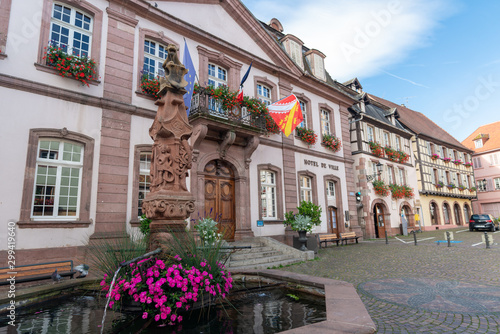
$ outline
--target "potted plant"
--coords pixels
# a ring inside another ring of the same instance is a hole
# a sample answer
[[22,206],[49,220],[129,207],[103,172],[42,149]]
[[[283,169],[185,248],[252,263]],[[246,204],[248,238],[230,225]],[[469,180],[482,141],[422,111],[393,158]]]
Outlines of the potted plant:
[[306,143],[310,146],[315,144],[317,140],[317,136],[314,132],[314,130],[303,127],[297,127],[296,130],[297,135],[299,139]]
[[465,161],[464,166],[468,168],[472,166],[472,163],[470,162],[466,162]]
[[474,192],[478,189],[474,186],[472,187],[470,187],[469,190],[470,192]]
[[406,163],[409,159],[410,158],[409,154],[405,154],[407,153],[401,151],[397,151],[398,155],[399,162],[402,163]]
[[453,160],[452,162],[456,165],[461,165],[462,163],[463,162],[459,159],[457,160]]
[[434,160],[436,160],[440,158],[440,155],[435,153],[431,155],[431,159]]
[[384,152],[381,145],[379,143],[372,141],[368,142],[370,149],[372,153],[373,154],[378,157],[383,157],[384,153]]
[[374,190],[376,194],[384,197],[388,195],[389,191],[389,187],[381,180],[376,180],[372,182],[374,189]]
[[322,144],[335,153],[339,151],[341,148],[341,140],[333,135],[328,134],[324,134],[322,140]]
[[414,192],[413,188],[412,188],[407,185],[403,185],[404,195],[405,198],[410,199],[414,197]]
[[458,188],[459,191],[463,191],[467,188],[463,185],[459,185]]
[[447,188],[450,189],[450,190],[455,188],[456,186],[453,184],[455,183],[451,183],[447,185]]
[[320,206],[308,201],[302,201],[297,208],[298,212],[299,213],[295,214],[291,211],[285,213],[285,217],[284,226],[290,226],[293,231],[299,232],[299,240],[302,244],[301,250],[308,250],[305,246],[306,236],[307,232],[311,232],[314,226],[317,226],[321,224],[321,214],[322,210]]
[[392,198],[393,200],[401,199],[404,197],[405,193],[405,191],[403,187],[396,184],[389,184],[389,189],[391,190]]
[[152,97],[156,99],[160,98],[159,97],[158,95],[160,86],[159,79],[160,78],[151,78],[148,74],[143,72],[142,76],[141,77],[141,82],[140,87],[143,93]]
[[451,158],[449,157],[444,157],[443,160],[445,163],[449,163],[451,160]]

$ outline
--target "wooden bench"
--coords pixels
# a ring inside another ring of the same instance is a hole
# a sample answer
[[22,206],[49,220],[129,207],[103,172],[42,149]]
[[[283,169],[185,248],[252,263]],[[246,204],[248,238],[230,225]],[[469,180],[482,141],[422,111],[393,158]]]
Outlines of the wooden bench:
[[337,246],[339,246],[339,242],[341,239],[336,236],[338,235],[334,234],[318,234],[317,237],[320,248],[322,248],[321,245],[323,242],[325,245],[325,247],[327,247],[327,243],[330,242],[336,242]]
[[358,242],[359,235],[357,237],[355,232],[346,232],[344,233],[340,233],[341,244],[343,245],[345,240],[345,244],[347,245],[348,240],[355,240],[357,244]]
[[46,279],[50,279],[53,272],[57,269],[58,273],[61,277],[69,276],[73,278],[76,272],[73,268],[73,263],[72,259],[67,261],[62,261],[45,263],[24,265],[15,266],[13,269],[6,267],[0,268],[0,285],[7,285],[11,282],[6,280],[15,277],[15,283],[34,281]]

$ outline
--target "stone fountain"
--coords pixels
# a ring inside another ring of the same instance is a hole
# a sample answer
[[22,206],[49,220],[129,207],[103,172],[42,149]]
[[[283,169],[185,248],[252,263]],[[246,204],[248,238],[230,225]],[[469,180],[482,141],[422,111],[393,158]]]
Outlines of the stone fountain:
[[186,187],[186,178],[192,165],[192,149],[188,141],[192,133],[192,128],[188,121],[183,96],[186,92],[184,87],[188,84],[183,77],[188,71],[178,59],[176,46],[171,44],[167,46],[168,55],[163,65],[165,76],[160,79],[160,97],[155,103],[158,107],[157,113],[149,133],[154,142],[152,149],[152,157],[150,173],[151,177],[150,191],[144,199],[142,208],[147,218],[151,219],[149,249],[155,249],[168,242],[171,237],[170,233],[185,232],[186,220],[195,209],[194,198]]

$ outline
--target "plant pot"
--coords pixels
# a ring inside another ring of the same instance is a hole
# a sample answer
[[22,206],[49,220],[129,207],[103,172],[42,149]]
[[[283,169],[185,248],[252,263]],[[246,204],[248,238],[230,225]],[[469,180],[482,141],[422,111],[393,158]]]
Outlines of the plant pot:
[[301,244],[301,246],[300,250],[302,251],[306,251],[307,249],[306,245],[307,239],[307,235],[306,237],[307,231],[303,230],[304,231],[298,231],[299,236],[299,240]]

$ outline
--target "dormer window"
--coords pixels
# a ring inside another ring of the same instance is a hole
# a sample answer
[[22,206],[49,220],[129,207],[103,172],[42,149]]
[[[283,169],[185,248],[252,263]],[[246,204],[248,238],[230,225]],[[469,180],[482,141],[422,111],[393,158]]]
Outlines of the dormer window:
[[317,50],[312,49],[306,53],[306,56],[311,66],[312,71],[314,76],[319,79],[324,81],[326,78],[324,66],[324,61],[325,55],[320,52]]
[[303,42],[299,39],[296,37],[292,35],[286,35],[282,40],[283,43],[288,54],[295,63],[302,69],[304,68],[303,61],[302,48]]
[[480,139],[478,139],[474,141],[475,147],[476,148],[482,148],[483,146],[483,142],[482,138]]

